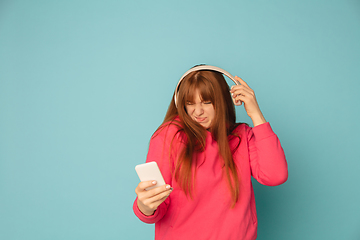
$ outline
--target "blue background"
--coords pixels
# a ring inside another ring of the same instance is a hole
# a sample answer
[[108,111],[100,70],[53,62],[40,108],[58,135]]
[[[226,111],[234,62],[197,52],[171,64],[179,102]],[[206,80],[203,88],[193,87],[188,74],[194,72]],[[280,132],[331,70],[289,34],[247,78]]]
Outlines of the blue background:
[[[162,121],[179,77],[193,65],[205,63],[221,67],[233,74],[242,77],[255,91],[262,111],[281,140],[289,165],[289,180],[279,187],[266,187],[254,182],[259,222],[258,239],[360,239],[360,164],[359,129],[360,53],[360,2],[355,0],[340,1],[279,1],[171,1],[39,1],[13,1],[1,0],[0,5],[0,239],[153,239],[155,226],[141,223],[132,212],[132,204],[135,197],[134,189],[139,181],[133,167],[145,161],[150,136]],[[243,109],[237,107],[238,121],[250,122]]]

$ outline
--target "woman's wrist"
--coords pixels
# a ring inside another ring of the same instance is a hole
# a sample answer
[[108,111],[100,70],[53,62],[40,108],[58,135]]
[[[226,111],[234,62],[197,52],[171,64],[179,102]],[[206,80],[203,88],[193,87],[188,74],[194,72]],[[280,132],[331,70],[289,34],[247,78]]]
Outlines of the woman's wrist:
[[151,212],[142,210],[143,209],[139,208],[140,212],[147,216],[150,216],[154,214],[155,212],[156,211]]
[[142,207],[141,202],[140,204],[138,199],[137,204],[138,208],[140,212],[147,216],[150,216],[154,214],[156,212],[154,211],[150,211],[146,210]]
[[254,127],[260,125],[267,122],[266,121],[266,120],[261,112],[260,113],[250,117],[252,119],[253,125]]

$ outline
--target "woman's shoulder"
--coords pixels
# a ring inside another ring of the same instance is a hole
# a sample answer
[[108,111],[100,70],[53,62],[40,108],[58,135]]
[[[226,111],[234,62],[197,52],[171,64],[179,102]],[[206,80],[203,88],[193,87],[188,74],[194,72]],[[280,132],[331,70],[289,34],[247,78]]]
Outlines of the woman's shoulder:
[[160,137],[161,138],[170,138],[172,139],[177,136],[178,137],[179,137],[183,134],[181,134],[182,126],[181,120],[177,117],[172,120],[162,123],[154,133],[151,139]]
[[237,125],[233,131],[233,133],[237,134],[238,135],[242,135],[246,134],[247,135],[249,131],[251,131],[252,128],[246,123],[237,123]]

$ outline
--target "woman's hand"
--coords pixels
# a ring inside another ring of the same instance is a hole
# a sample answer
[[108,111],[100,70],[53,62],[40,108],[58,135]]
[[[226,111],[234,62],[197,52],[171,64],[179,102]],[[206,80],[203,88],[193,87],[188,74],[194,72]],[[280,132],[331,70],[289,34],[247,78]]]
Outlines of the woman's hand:
[[247,113],[250,118],[252,119],[254,127],[261,124],[266,122],[266,121],[261,111],[257,102],[254,91],[248,86],[246,82],[241,79],[241,78],[236,76],[235,79],[237,81],[241,84],[232,86],[230,92],[233,98],[234,102],[235,105],[239,106],[243,104],[244,102],[244,106]]
[[144,214],[148,216],[153,215],[158,206],[169,196],[172,190],[171,186],[169,185],[165,185],[149,190],[144,190],[147,188],[156,185],[156,181],[145,181],[139,183],[135,190],[136,193],[138,198],[137,200],[137,204],[140,211]]

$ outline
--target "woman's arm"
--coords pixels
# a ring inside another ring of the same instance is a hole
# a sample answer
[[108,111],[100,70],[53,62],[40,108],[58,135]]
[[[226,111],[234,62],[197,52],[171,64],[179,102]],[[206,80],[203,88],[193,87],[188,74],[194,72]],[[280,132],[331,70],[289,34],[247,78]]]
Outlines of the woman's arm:
[[272,130],[269,123],[267,123],[260,109],[256,99],[254,91],[247,85],[247,83],[237,76],[234,78],[241,84],[233,86],[232,87],[230,92],[232,95],[235,105],[242,105],[244,102],[244,107],[248,115],[252,120],[254,127],[248,131],[248,139],[249,153],[252,176],[258,180],[261,184],[272,186],[278,185],[283,183],[287,180],[288,174],[286,159],[279,140],[275,133]]
[[154,223],[160,220],[166,213],[171,200],[168,197],[172,191],[170,187],[172,183],[171,170],[171,165],[170,144],[174,134],[174,132],[170,125],[161,129],[153,135],[150,141],[149,150],[147,156],[146,162],[156,161],[158,165],[166,183],[166,185],[146,191],[145,188],[153,185],[152,181],[140,182],[135,191],[137,195],[133,205],[133,209],[136,216],[142,221],[146,223]]
[[279,185],[283,183],[287,180],[288,176],[288,169],[286,160],[284,152],[282,148],[279,140],[276,134],[272,130],[270,125],[268,122],[257,126],[249,130],[248,135],[248,142],[250,163],[252,175],[255,179],[262,184],[269,186],[274,186]]

